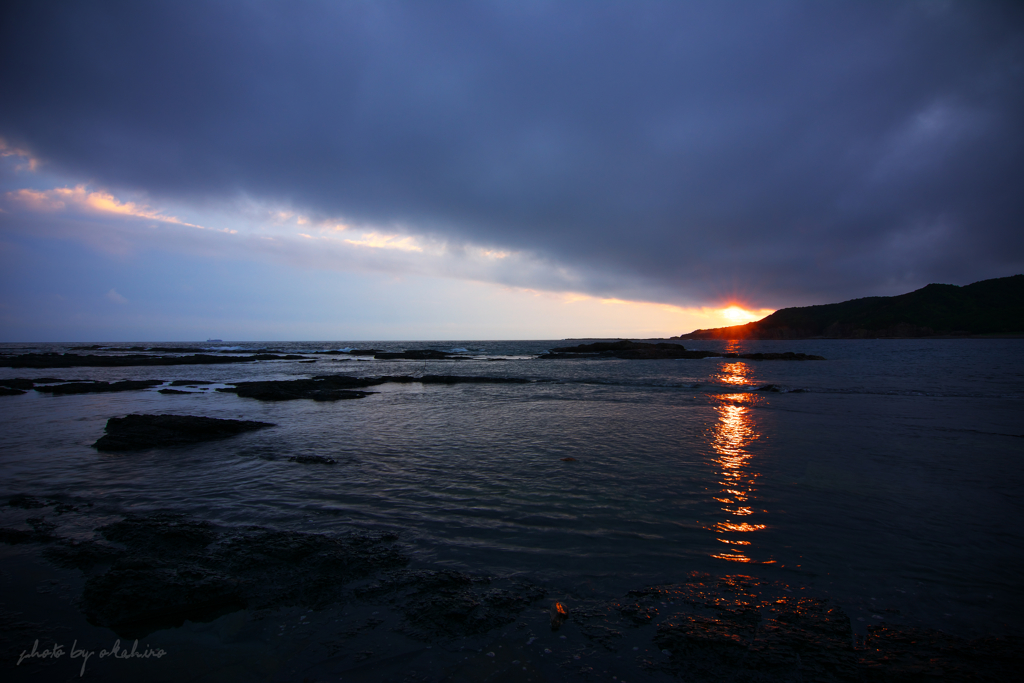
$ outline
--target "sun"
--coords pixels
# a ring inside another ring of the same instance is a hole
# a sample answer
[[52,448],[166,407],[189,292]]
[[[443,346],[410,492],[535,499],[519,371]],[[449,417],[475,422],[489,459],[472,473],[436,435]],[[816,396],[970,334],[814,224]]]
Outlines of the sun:
[[765,316],[761,314],[746,310],[736,305],[732,305],[721,310],[721,315],[734,324],[743,324],[757,320]]

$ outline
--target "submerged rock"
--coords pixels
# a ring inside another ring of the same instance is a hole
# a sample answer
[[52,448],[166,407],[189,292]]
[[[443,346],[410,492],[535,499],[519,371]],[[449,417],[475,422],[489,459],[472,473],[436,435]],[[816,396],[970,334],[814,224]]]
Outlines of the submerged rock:
[[292,456],[288,458],[289,461],[304,464],[337,464],[336,460],[327,456],[309,455],[299,455],[297,456]]
[[106,434],[92,446],[101,451],[125,451],[188,444],[229,437],[241,433],[274,426],[270,423],[191,416],[131,414],[121,418],[109,418],[105,429]]
[[80,381],[69,383],[34,387],[37,392],[65,395],[69,394],[102,393],[141,390],[164,384],[163,380],[128,380],[111,383],[100,381]]
[[55,524],[48,522],[42,517],[25,519],[26,523],[30,526],[31,530],[0,528],[0,542],[13,545],[23,543],[48,543],[58,539],[53,533],[56,528]]
[[640,659],[642,668],[666,673],[686,681],[809,681],[892,682],[933,680],[956,681],[1008,681],[1024,663],[1024,641],[1018,638],[982,638],[970,640],[930,630],[886,624],[870,628],[868,638],[855,640],[849,616],[838,606],[823,598],[793,595],[783,583],[746,576],[714,576],[694,572],[681,583],[660,585],[629,592],[624,602],[614,602],[571,610],[569,616],[586,638],[604,646],[614,645],[615,627],[630,629],[655,623],[654,646],[666,658]]
[[37,509],[46,507],[48,504],[34,497],[23,494],[16,494],[9,499],[8,506],[23,509]]
[[20,378],[10,378],[6,379],[0,379],[0,388],[4,388],[18,390],[27,390],[33,388],[35,381],[30,379]]
[[[391,544],[397,537],[386,534],[356,534],[340,536],[278,531],[260,527],[222,527],[174,513],[157,513],[148,515],[128,515],[124,520],[98,529],[107,540],[123,545],[109,570],[87,580],[80,605],[91,623],[111,628],[122,637],[141,637],[157,629],[181,625],[185,620],[208,621],[224,613],[243,608],[259,609],[289,605],[321,607],[344,598],[345,585],[381,570],[403,566],[408,559]],[[112,546],[97,544],[74,553],[64,549],[50,554],[50,558],[64,566],[77,561],[82,569],[95,564],[97,556],[110,560]]]
[[481,634],[513,622],[526,607],[544,597],[545,591],[537,585],[521,580],[507,580],[469,574],[453,570],[416,570],[391,573],[378,582],[357,591],[358,597],[368,600],[385,599],[404,614],[406,635],[421,640],[444,639]]
[[398,538],[391,534],[353,534],[338,536],[274,530],[256,526],[222,527],[173,512],[126,516],[123,520],[97,528],[105,540],[74,541],[49,535],[53,526],[37,520],[35,532],[0,529],[0,542],[51,542],[42,555],[59,567],[79,569],[90,572],[78,604],[93,625],[110,627],[122,638],[140,638],[158,629],[180,626],[185,620],[208,621],[226,613],[243,608],[260,609],[298,605],[316,609],[353,597],[346,585],[379,572],[404,566],[409,559],[392,544]]

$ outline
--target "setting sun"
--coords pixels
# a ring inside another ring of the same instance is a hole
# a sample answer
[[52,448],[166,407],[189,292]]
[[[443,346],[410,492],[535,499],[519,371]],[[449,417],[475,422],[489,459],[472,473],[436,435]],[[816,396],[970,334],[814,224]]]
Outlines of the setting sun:
[[736,305],[733,305],[721,310],[721,315],[734,324],[743,324],[761,319],[773,311],[763,312],[754,312],[746,310]]

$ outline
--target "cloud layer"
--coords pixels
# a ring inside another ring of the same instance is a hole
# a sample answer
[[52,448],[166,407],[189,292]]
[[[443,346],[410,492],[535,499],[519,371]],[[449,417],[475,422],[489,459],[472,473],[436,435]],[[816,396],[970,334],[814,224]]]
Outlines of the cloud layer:
[[372,228],[348,239],[353,245],[390,246],[414,255],[425,243],[525,255],[545,267],[480,271],[494,282],[680,305],[714,304],[738,295],[753,306],[777,307],[904,291],[932,281],[964,283],[1024,271],[1024,13],[1018,3],[922,2],[891,3],[747,2],[684,3],[410,2],[238,3],[23,3],[8,6],[0,28],[0,134],[55,173],[106,192],[144,194],[156,205],[223,206],[248,196],[268,205],[292,206],[315,222],[336,219]]

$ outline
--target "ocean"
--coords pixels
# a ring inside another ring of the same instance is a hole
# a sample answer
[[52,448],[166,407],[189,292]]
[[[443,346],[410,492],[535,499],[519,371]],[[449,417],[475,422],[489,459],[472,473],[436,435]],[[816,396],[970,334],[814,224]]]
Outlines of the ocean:
[[[971,638],[1022,635],[1018,616],[1024,608],[1024,339],[902,340],[688,341],[686,348],[745,353],[791,351],[825,356],[823,361],[536,359],[565,341],[301,342],[143,344],[214,352],[311,354],[305,359],[217,365],[1,370],[2,377],[205,382],[161,394],[159,389],[76,395],[36,393],[0,397],[0,501],[19,495],[45,502],[46,507],[5,506],[0,524],[16,530],[53,523],[56,536],[82,541],[98,538],[96,528],[126,516],[168,511],[221,528],[256,527],[337,536],[354,533],[389,538],[406,559],[405,570],[518,582],[540,596],[494,628],[417,635],[400,598],[348,597],[313,605],[298,598],[261,609],[246,608],[145,633],[138,647],[163,648],[160,659],[91,659],[86,674],[105,680],[384,680],[518,680],[567,680],[578,676],[631,681],[687,678],[666,663],[677,654],[656,645],[655,627],[600,626],[619,635],[597,638],[584,617],[601,605],[619,604],[649,586],[674,585],[693,577],[745,577],[777,590],[826,600],[848,614],[855,644],[881,622]],[[87,621],[80,604],[84,584],[103,569],[63,569],[41,555],[46,543],[0,544],[5,638],[10,657],[55,638],[108,649],[120,634]],[[171,414],[262,421],[276,426],[204,443],[113,455],[93,449],[108,419],[131,413]],[[428,374],[530,379],[530,383],[379,384],[358,400],[261,401],[215,390],[235,382],[335,375],[360,377]],[[353,348],[445,350],[470,357],[462,360],[386,360],[318,352]],[[26,680],[64,680],[80,673],[69,657],[9,663]],[[2,353],[66,352],[72,344],[5,344]],[[550,610],[556,601],[577,612],[556,632]],[[289,457],[322,455],[335,464],[302,464]],[[89,353],[119,353],[135,344],[111,344]]]

